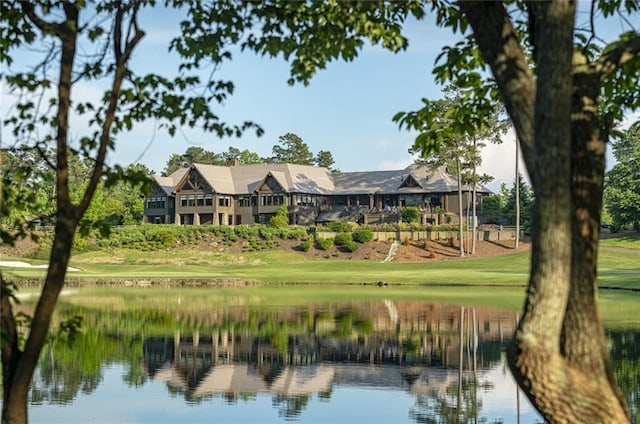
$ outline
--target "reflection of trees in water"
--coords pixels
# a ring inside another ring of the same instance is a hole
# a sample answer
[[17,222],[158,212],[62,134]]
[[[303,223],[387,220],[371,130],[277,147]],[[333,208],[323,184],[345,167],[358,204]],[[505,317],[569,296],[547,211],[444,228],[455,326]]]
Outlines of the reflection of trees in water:
[[[415,405],[410,411],[409,416],[417,423],[424,424],[449,423],[453,424],[487,422],[485,418],[481,417],[482,402],[477,397],[478,390],[489,390],[493,387],[489,383],[476,381],[472,378],[464,378],[461,386],[454,384],[449,387],[445,393],[433,392],[429,394],[421,395],[417,396]],[[458,403],[458,398],[462,399],[462,403]]]
[[[478,374],[478,352],[481,345],[478,340],[479,326],[475,310],[461,307],[458,332],[459,341],[458,354],[458,377],[457,382],[425,394],[418,394],[414,407],[410,410],[409,415],[416,423],[425,424],[448,423],[454,424],[469,423],[477,423],[481,414],[482,403],[478,396],[478,390],[488,391],[494,387],[490,382],[480,380]],[[503,359],[498,351],[499,358],[491,358],[487,361],[487,365],[491,365]],[[479,422],[487,422],[483,417]],[[489,348],[490,353],[496,352]]]
[[636,423],[640,423],[640,331],[607,331],[607,336],[612,363],[614,372],[614,376],[618,385],[626,396],[631,414],[631,420]]
[[132,353],[132,349],[139,348],[140,344],[130,343],[106,336],[97,329],[93,328],[85,328],[82,333],[77,335],[71,342],[63,338],[52,337],[43,350],[39,361],[38,368],[31,383],[30,402],[34,404],[48,402],[54,404],[67,404],[74,400],[78,393],[92,393],[102,381],[102,372],[105,365],[116,362],[129,363],[124,378],[127,384],[133,379],[139,386],[147,380],[147,374],[140,364],[128,361]]
[[287,419],[293,419],[299,416],[306,407],[311,397],[310,395],[304,395],[288,396],[277,394],[272,397],[272,405],[278,409],[278,415]]
[[[459,308],[420,304],[416,302],[393,302],[393,315],[387,312],[391,306],[377,303],[307,306],[304,310],[262,311],[247,308],[211,311],[211,317],[189,316],[186,311],[179,319],[160,311],[109,313],[98,311],[84,311],[85,321],[82,332],[72,345],[60,340],[52,342],[42,354],[31,392],[31,403],[71,403],[79,393],[92,393],[101,382],[104,366],[116,363],[125,366],[123,381],[127,386],[142,387],[160,370],[176,367],[174,331],[187,327],[198,328],[199,363],[190,365],[186,387],[167,380],[166,385],[171,396],[183,396],[187,402],[199,402],[214,397],[233,403],[239,399],[249,401],[256,399],[256,392],[222,392],[196,396],[194,389],[220,359],[211,353],[215,334],[225,333],[225,343],[235,344],[235,348],[250,340],[249,350],[235,349],[237,356],[225,356],[227,363],[253,363],[255,371],[268,389],[281,375],[286,365],[318,364],[327,360],[335,364],[358,363],[365,367],[371,363],[401,366],[400,386],[406,388],[425,383],[423,372],[428,369],[460,370],[460,379],[446,382],[444,390],[417,393],[415,405],[410,411],[411,418],[419,423],[482,421],[482,405],[477,394],[491,389],[476,370],[492,367],[501,362],[504,345],[510,336],[514,322],[505,323],[506,315],[477,310],[475,321],[473,311],[465,310],[465,319],[461,320]],[[640,331],[609,331],[607,335],[616,378],[627,397],[636,423],[640,406]],[[271,400],[283,418],[296,418],[310,402],[312,394],[294,395],[274,393]],[[329,401],[334,386],[330,385],[315,393],[319,401]],[[260,348],[261,355],[269,354],[271,359],[258,361],[256,356],[242,354]],[[146,338],[143,343],[140,335],[150,330],[168,337]],[[181,337],[182,342],[194,343],[195,334]],[[374,384],[384,384],[385,376],[381,374]]]

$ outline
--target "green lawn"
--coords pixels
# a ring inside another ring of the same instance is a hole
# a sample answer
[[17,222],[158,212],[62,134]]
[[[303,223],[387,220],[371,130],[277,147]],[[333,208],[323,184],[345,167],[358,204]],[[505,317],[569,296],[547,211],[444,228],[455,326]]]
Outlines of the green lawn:
[[[250,302],[271,304],[296,305],[321,301],[361,301],[387,299],[410,299],[424,301],[490,306],[516,311],[521,309],[528,275],[529,254],[525,252],[485,258],[416,263],[387,263],[330,259],[310,259],[292,252],[275,251],[254,253],[233,257],[229,255],[197,252],[180,256],[173,252],[147,253],[127,251],[116,251],[109,256],[101,251],[78,256],[72,265],[82,271],[69,273],[69,278],[176,279],[244,279],[270,283],[298,283],[302,284],[250,286],[239,289],[169,289],[163,288],[83,289],[72,296],[62,298],[64,302],[75,302],[81,292],[83,303],[94,301],[98,304],[162,306],[166,307],[179,302],[188,302],[190,308],[207,307],[217,304],[233,305]],[[599,261],[599,278],[601,286],[640,290],[640,241],[634,240],[603,241]],[[610,325],[636,327],[640,326],[640,293],[626,290],[603,290],[600,295],[603,319]],[[20,268],[3,268],[5,275],[31,277],[42,276],[45,271]],[[377,280],[390,283],[385,287],[376,287]],[[115,256],[120,256],[118,264],[108,263]]]
[[[170,279],[174,278],[229,279],[244,279],[272,283],[300,283],[359,284],[385,281],[393,284],[418,285],[444,284],[451,285],[525,285],[528,277],[529,253],[523,252],[486,258],[414,263],[388,263],[331,259],[319,259],[311,260],[295,253],[274,251],[246,254],[233,258],[228,255],[213,260],[205,254],[198,256],[186,254],[182,260],[177,260],[175,255],[165,256],[165,260],[156,252],[149,253],[135,252],[135,259],[129,256],[124,263],[99,263],[107,260],[105,252],[91,252],[91,261],[81,254],[71,265],[78,268],[82,272],[68,272],[69,278],[125,278]],[[603,243],[599,263],[599,278],[601,286],[640,289],[640,249],[622,248]],[[4,268],[4,274],[27,277],[43,276],[44,271],[21,268]]]

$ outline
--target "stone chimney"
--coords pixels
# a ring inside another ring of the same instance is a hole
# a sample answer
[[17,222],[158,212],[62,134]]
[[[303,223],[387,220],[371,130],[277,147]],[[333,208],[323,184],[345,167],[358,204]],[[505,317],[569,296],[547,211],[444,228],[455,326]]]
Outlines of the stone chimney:
[[240,165],[240,162],[238,158],[236,157],[231,157],[226,160],[226,166],[231,167]]

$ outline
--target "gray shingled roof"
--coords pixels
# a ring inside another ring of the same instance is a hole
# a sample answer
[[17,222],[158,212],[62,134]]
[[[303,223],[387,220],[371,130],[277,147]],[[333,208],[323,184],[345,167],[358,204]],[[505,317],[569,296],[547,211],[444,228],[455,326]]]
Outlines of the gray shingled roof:
[[167,177],[160,177],[156,176],[155,179],[157,183],[160,187],[167,195],[171,195],[174,188],[186,173],[189,168],[180,168],[173,173]]
[[[446,167],[432,169],[415,164],[401,170],[353,172],[332,173],[326,168],[305,165],[285,164],[264,164],[229,166],[194,164],[193,166],[213,188],[215,192],[225,194],[252,194],[270,173],[287,192],[299,193],[335,195],[346,194],[378,194],[440,192],[457,192],[457,182],[455,177],[447,172]],[[181,168],[168,177],[156,177],[156,180],[168,194],[182,178],[189,168]],[[419,187],[400,187],[408,176],[416,181]],[[491,193],[485,186],[478,186],[478,192]],[[469,186],[464,186],[463,190],[470,190]],[[167,190],[172,182],[171,190]]]
[[[344,172],[333,176],[335,187],[333,194],[366,194],[377,193],[382,194],[405,193],[440,192],[457,192],[457,183],[456,178],[447,172],[446,167],[441,167],[433,169],[418,165],[411,165],[403,170],[353,172]],[[401,187],[404,181],[410,175],[420,187]],[[476,189],[480,192],[491,193],[486,187],[480,186]],[[462,190],[468,191],[471,187],[465,185]]]

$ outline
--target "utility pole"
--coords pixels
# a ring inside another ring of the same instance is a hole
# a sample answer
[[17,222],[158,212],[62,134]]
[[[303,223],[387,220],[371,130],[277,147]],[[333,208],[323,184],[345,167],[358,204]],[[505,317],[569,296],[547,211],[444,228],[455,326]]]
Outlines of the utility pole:
[[519,140],[516,134],[516,138],[515,143],[516,143],[515,176],[515,186],[516,194],[515,192],[516,201],[515,205],[516,211],[516,228],[515,249],[519,248],[520,228],[520,186],[519,181],[520,177],[519,172]]

